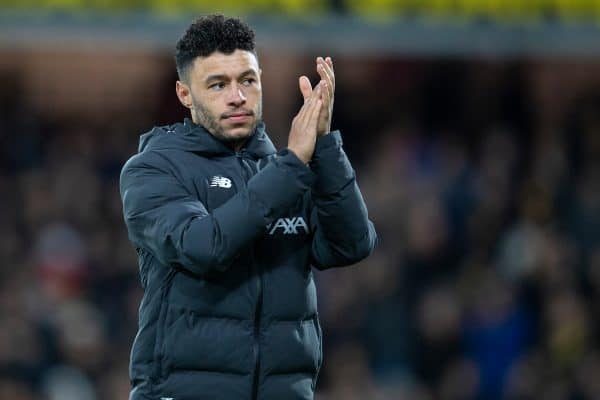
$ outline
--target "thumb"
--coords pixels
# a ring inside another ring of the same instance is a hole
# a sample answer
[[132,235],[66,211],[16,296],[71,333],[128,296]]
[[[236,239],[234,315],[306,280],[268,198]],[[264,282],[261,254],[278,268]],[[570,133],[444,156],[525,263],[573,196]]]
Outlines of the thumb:
[[313,91],[312,86],[309,79],[305,76],[301,76],[299,79],[299,87],[302,94],[305,102],[309,99]]

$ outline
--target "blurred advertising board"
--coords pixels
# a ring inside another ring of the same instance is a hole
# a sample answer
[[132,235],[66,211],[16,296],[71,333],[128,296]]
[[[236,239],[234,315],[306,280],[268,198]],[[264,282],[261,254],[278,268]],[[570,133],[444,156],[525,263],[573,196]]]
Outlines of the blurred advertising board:
[[338,14],[385,20],[394,20],[400,18],[434,19],[449,20],[456,22],[506,22],[567,21],[600,22],[600,0],[230,0],[208,1],[186,0],[1,0],[0,9],[34,12],[115,12],[148,12],[162,15],[220,11],[245,15],[267,15],[302,16]]

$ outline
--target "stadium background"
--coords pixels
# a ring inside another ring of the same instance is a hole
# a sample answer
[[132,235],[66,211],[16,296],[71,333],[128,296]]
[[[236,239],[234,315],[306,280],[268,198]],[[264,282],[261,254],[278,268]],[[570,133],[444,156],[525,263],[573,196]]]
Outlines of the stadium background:
[[592,0],[369,0],[268,0],[204,2],[197,1],[79,0],[0,0],[0,399],[39,400],[91,400],[128,398],[127,363],[141,294],[135,254],[126,237],[118,192],[118,174],[122,163],[136,150],[138,135],[154,125],[170,123],[186,115],[174,96],[173,43],[197,14],[213,10],[246,16],[257,31],[264,86],[265,120],[276,145],[285,146],[290,122],[300,103],[296,77],[312,71],[316,55],[332,55],[338,80],[333,126],[341,130],[382,244],[369,259],[356,266],[317,274],[321,317],[325,333],[325,361],[318,386],[318,400],[506,400],[596,400],[600,398],[600,343],[598,339],[600,288],[600,2]]

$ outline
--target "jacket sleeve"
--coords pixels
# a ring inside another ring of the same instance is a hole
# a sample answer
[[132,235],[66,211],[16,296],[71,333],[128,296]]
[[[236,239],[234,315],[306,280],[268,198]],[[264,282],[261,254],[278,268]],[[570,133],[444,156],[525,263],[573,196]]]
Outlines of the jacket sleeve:
[[193,273],[200,275],[215,271],[225,271],[244,247],[265,231],[267,225],[279,217],[306,192],[314,179],[312,172],[291,152],[284,150],[248,181],[247,188],[240,191],[225,203],[209,213],[204,205],[182,185],[171,172],[154,158],[136,156],[126,163],[121,173],[120,186],[124,217],[131,240],[136,247],[146,248],[165,265],[180,265]]
[[322,269],[353,264],[368,256],[376,245],[377,237],[373,223],[369,220],[366,206],[356,181],[355,173],[342,147],[342,139],[339,131],[335,131],[318,139],[311,166],[317,177],[312,191],[313,209],[311,213],[311,226],[315,233],[312,244],[312,256],[315,267]]

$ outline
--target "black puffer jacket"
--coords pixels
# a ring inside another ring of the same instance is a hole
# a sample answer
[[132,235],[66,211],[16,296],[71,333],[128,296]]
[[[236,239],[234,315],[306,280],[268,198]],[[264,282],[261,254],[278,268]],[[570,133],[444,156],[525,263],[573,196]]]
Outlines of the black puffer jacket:
[[155,128],[141,137],[139,152],[126,163],[121,174],[120,189],[129,236],[138,253],[144,296],[140,307],[139,328],[131,353],[130,375],[133,388],[129,399],[218,400],[250,399],[273,400],[311,399],[322,359],[321,334],[317,311],[316,292],[311,265],[319,269],[352,264],[367,256],[374,248],[376,235],[355,180],[355,175],[342,149],[339,131],[320,138],[309,169],[293,153],[283,150],[277,153],[261,125],[237,154],[187,118],[184,123]]

